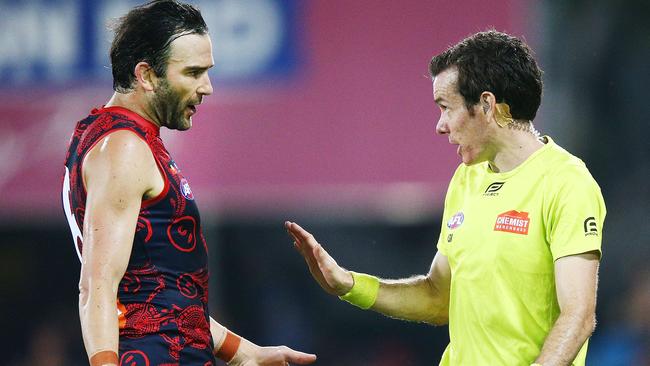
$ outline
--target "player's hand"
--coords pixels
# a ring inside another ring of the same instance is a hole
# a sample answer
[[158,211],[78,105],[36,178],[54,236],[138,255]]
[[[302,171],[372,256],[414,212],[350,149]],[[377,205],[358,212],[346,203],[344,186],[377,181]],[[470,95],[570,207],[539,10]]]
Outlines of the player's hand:
[[289,366],[290,364],[305,365],[315,362],[317,357],[313,354],[309,354],[297,351],[285,346],[261,347],[248,343],[244,346],[244,342],[233,359],[227,364],[230,366]]
[[285,227],[294,240],[294,247],[301,253],[305,260],[313,277],[325,291],[331,294],[339,296],[346,294],[352,288],[354,281],[350,272],[339,266],[337,263],[316,240],[311,234],[295,223],[287,221]]

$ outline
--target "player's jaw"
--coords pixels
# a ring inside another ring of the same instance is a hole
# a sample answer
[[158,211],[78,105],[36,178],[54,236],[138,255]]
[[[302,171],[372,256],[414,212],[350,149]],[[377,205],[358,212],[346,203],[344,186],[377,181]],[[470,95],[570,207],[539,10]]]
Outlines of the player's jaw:
[[192,117],[197,111],[196,107],[201,102],[191,101],[189,102],[181,102],[178,106],[178,113],[172,121],[176,124],[172,128],[179,130],[186,130],[192,127]]
[[197,106],[201,104],[202,102],[201,98],[197,98],[199,99],[193,99],[183,104],[185,118],[190,121],[190,126],[191,124],[191,119],[193,115],[197,112]]
[[197,106],[203,101],[200,96],[184,100],[181,94],[173,89],[165,79],[157,91],[151,103],[151,107],[161,126],[164,126],[170,129],[183,130],[191,129],[192,123],[192,117],[197,111]]

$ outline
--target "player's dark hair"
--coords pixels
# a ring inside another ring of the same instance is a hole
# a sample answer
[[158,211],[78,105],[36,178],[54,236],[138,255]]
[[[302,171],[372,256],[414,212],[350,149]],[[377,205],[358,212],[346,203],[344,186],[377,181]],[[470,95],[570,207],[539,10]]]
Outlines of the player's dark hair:
[[114,26],[115,36],[111,46],[110,54],[113,77],[113,90],[124,93],[132,90],[135,79],[134,70],[136,65],[140,62],[147,62],[152,68],[158,77],[165,77],[170,51],[170,45],[178,37],[189,34],[197,34],[202,35],[208,33],[208,28],[199,10],[191,5],[181,3],[175,0],[153,0],[146,4],[134,8],[118,20]]
[[510,35],[492,30],[488,30],[470,36],[438,55],[433,57],[429,65],[429,71],[432,77],[451,67],[456,67],[458,71],[458,91],[464,98],[467,109],[473,115],[473,108],[478,102],[482,92],[488,91],[494,94],[498,103],[506,102],[514,119],[533,120],[541,102],[542,90],[542,72],[533,57],[533,52],[524,42]]

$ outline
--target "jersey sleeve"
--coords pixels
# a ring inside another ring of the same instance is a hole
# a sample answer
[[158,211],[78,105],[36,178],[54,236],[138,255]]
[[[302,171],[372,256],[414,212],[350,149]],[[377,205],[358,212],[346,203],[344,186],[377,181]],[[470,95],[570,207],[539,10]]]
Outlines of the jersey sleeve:
[[440,233],[437,244],[437,248],[439,252],[446,256],[448,256],[448,244],[445,238],[446,238],[447,235],[446,230],[447,229],[445,219],[448,215],[447,214],[447,209],[445,208],[443,212],[442,221],[440,232]]
[[546,235],[554,261],[562,257],[593,251],[597,251],[599,256],[601,255],[601,245],[604,219],[606,214],[605,204],[599,187],[584,166],[574,167],[568,171],[550,178],[556,185],[555,189],[548,187],[553,194],[550,200],[551,204],[547,213],[547,220]]
[[458,177],[461,173],[462,163],[456,170],[450,182],[446,193],[444,205],[443,213],[441,221],[441,227],[439,236],[437,244],[437,248],[440,253],[448,257],[448,248],[449,244],[447,238],[448,234],[449,236],[447,222],[450,218],[451,205],[453,200],[452,196],[458,181]]

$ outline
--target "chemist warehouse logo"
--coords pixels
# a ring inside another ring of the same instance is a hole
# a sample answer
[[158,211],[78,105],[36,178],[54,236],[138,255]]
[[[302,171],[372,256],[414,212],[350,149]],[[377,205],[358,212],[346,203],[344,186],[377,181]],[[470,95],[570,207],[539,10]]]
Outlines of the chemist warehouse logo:
[[494,231],[498,231],[507,232],[525,235],[528,235],[528,232],[530,220],[527,212],[521,212],[514,210],[512,210],[498,215],[494,227]]

